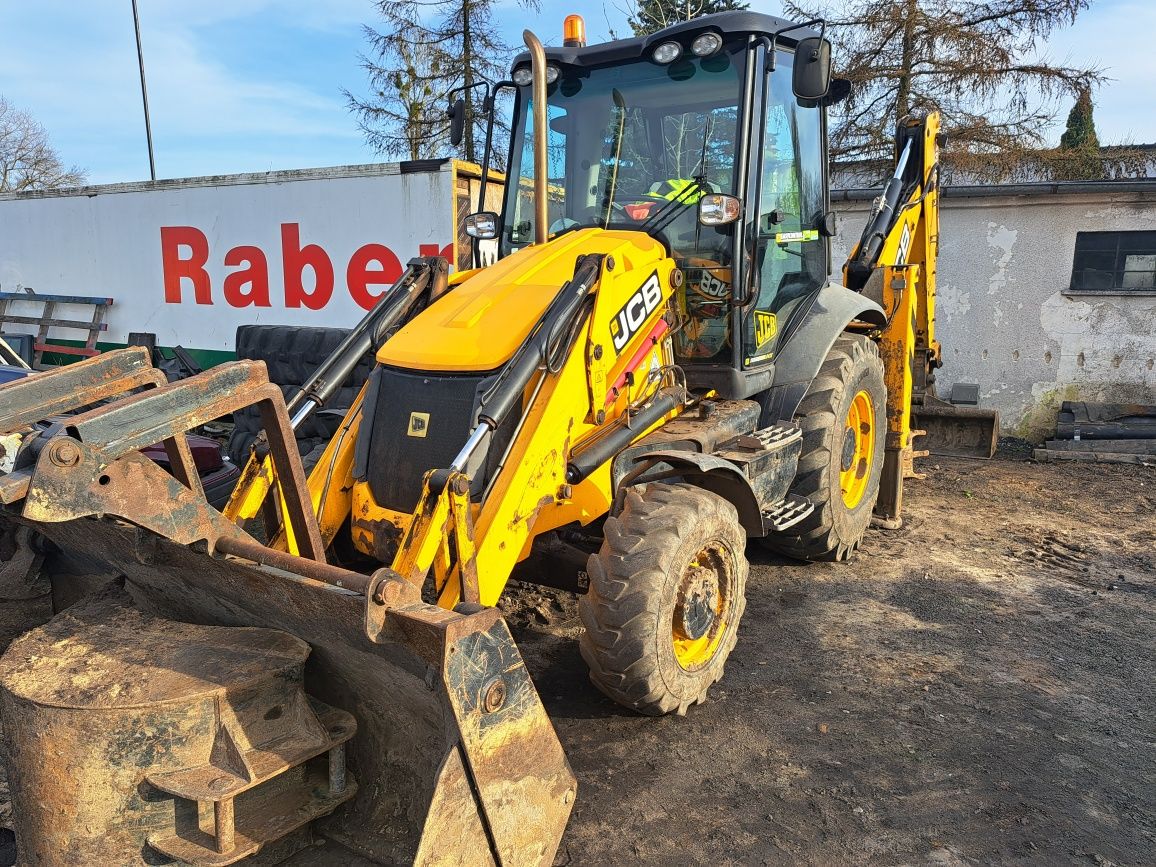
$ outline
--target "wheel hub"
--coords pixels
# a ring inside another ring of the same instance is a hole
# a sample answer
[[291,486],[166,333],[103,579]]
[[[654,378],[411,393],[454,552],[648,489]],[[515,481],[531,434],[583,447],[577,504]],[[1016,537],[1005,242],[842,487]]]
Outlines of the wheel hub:
[[854,395],[845,419],[842,447],[838,454],[840,465],[840,485],[843,505],[850,510],[860,506],[869,486],[870,474],[875,449],[874,404],[870,394],[864,389]]
[[672,614],[671,635],[676,660],[683,669],[689,671],[697,670],[710,663],[729,626],[731,602],[733,567],[731,556],[725,548],[716,544],[711,544],[702,549],[688,565],[682,574]]
[[712,570],[699,567],[692,570],[675,611],[675,628],[685,639],[696,640],[706,635],[716,620],[719,592],[717,574]]
[[845,430],[841,459],[841,472],[847,472],[852,469],[857,448],[857,434],[854,428],[848,426]]

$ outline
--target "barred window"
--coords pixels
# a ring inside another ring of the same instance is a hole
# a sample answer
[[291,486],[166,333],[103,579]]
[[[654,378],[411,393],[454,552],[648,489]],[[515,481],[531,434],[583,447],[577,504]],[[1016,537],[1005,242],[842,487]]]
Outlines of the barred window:
[[1156,231],[1100,231],[1077,233],[1071,287],[1072,291],[1091,291],[1120,292],[1156,290]]

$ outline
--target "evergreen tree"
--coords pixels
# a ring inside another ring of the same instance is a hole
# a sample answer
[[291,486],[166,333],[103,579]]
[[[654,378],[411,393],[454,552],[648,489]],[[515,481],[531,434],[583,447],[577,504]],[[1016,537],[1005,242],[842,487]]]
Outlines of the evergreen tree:
[[1060,140],[1060,148],[1069,150],[1090,149],[1098,150],[1100,146],[1093,117],[1094,108],[1089,89],[1082,89],[1068,116],[1066,129]]
[[1041,149],[1062,95],[1087,90],[1102,79],[1098,70],[1052,64],[1040,51],[1040,43],[1056,28],[1071,24],[1091,0],[841,0],[795,3],[783,3],[788,15],[800,19],[824,16],[835,47],[834,58],[837,73],[853,81],[852,95],[838,106],[833,121],[832,156],[841,160],[891,162],[896,124],[907,114],[940,110],[948,143],[945,162],[973,177],[1000,178],[1016,172],[1025,155]]
[[[349,97],[360,118],[359,125],[368,143],[376,152],[390,156],[400,156],[413,160],[437,157],[447,143],[448,125],[444,100],[445,86],[432,66],[437,55],[433,45],[399,39],[389,46],[394,60],[388,67],[365,62],[375,97],[372,101],[359,102]],[[370,39],[384,42],[386,38],[375,32]]]
[[706,15],[720,12],[747,9],[749,5],[745,0],[638,0],[627,21],[635,36],[648,35],[680,22],[688,21]]
[[[446,99],[450,90],[484,81],[495,82],[507,77],[507,61],[513,49],[502,40],[493,19],[498,0],[375,0],[374,5],[385,26],[363,28],[373,55],[361,57],[373,95],[362,99],[346,91],[349,107],[354,112],[370,146],[383,155],[419,158],[447,155],[450,150]],[[460,155],[472,162],[481,160],[487,122],[481,110],[481,87],[465,91],[465,123]],[[536,0],[522,0],[525,4],[537,9]]]
[[[1045,155],[1044,162],[1053,180],[1099,180],[1104,178],[1106,167],[1095,128],[1091,95],[1088,90],[1081,90],[1068,116],[1066,130],[1061,138],[1059,147]],[[1117,155],[1117,162],[1120,156],[1128,156],[1125,152]]]

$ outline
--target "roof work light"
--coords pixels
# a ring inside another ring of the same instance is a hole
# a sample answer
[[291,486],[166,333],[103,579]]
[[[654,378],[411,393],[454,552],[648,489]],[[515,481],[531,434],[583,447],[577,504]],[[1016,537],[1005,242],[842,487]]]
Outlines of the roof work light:
[[691,49],[693,54],[700,57],[708,56],[715,53],[722,46],[723,42],[722,37],[717,33],[710,30],[699,35],[692,43]]
[[677,42],[669,41],[659,44],[653,51],[652,56],[654,61],[659,64],[664,65],[671,63],[680,58],[683,52],[682,46]]
[[570,14],[564,20],[563,47],[585,47],[587,43],[586,38],[586,30],[584,20],[580,15],[574,14]]

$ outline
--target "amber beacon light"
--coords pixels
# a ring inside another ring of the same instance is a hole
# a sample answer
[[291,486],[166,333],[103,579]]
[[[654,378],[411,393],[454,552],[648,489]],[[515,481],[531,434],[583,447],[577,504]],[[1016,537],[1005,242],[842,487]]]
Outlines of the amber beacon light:
[[586,47],[586,32],[584,20],[580,15],[572,14],[566,17],[564,21],[564,32],[563,45],[566,47]]

